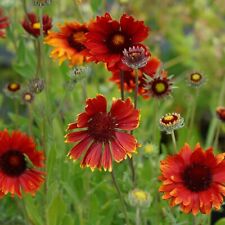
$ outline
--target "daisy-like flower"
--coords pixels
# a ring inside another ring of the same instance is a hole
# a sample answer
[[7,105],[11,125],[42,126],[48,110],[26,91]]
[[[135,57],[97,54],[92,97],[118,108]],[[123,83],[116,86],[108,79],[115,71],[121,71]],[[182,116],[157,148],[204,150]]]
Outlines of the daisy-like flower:
[[[30,34],[35,37],[39,37],[40,35],[40,26],[41,28],[40,22],[36,14],[32,13],[28,13],[22,22],[22,25],[25,30]],[[47,35],[49,30],[52,28],[52,19],[47,15],[43,15],[42,19],[43,27],[43,31],[44,35]]]
[[29,104],[33,102],[35,96],[34,95],[32,92],[30,92],[26,91],[28,92],[23,92],[22,95],[22,100],[24,103],[28,103]]
[[223,196],[225,196],[225,167],[224,154],[213,155],[213,149],[209,148],[205,152],[198,143],[193,152],[187,143],[185,146],[180,150],[178,154],[172,156],[168,156],[165,160],[161,161],[160,170],[161,168],[161,174],[160,179],[162,183],[159,191],[164,193],[162,198],[170,201],[170,206],[180,205],[181,210],[185,213],[193,213],[195,216],[199,211],[204,214],[209,214],[212,208],[219,209],[223,201]]
[[149,60],[150,54],[143,45],[135,45],[131,47],[128,48],[130,49],[124,49],[123,51],[123,55],[122,62],[128,66],[129,67],[133,69],[138,69],[146,66]]
[[68,125],[68,131],[76,129],[79,131],[72,132],[66,135],[66,142],[75,142],[76,144],[69,153],[70,158],[76,160],[83,155],[83,158],[81,162],[81,167],[89,167],[93,170],[96,168],[100,169],[104,167],[104,170],[112,171],[112,160],[119,162],[127,158],[128,155],[130,158],[135,151],[138,145],[137,141],[134,136],[125,132],[133,130],[139,126],[139,110],[136,110],[130,99],[123,101],[120,99],[114,99],[110,110],[107,113],[107,101],[103,95],[97,95],[97,98],[90,98],[86,100],[86,105],[85,112],[79,114],[75,122]]
[[60,25],[59,28],[60,30],[57,32],[51,31],[45,39],[45,43],[49,45],[54,47],[54,48],[51,52],[50,56],[54,59],[58,59],[60,65],[63,61],[68,60],[72,66],[77,65],[81,65],[85,61],[85,57],[87,54],[87,50],[84,44],[85,39],[86,41],[86,36],[85,36],[88,31],[87,25],[85,24],[81,24],[77,22],[69,22],[62,25]]
[[20,83],[16,82],[11,82],[7,84],[6,84],[3,90],[5,94],[9,97],[18,97],[18,95],[16,95],[20,92],[21,88],[21,87]]
[[205,82],[206,81],[205,76],[204,77],[201,73],[197,72],[193,72],[195,73],[191,73],[190,76],[189,74],[187,80],[188,84],[192,87],[198,87],[202,86]]
[[175,130],[181,128],[184,126],[184,120],[181,116],[180,114],[176,113],[172,112],[174,113],[169,113],[160,118],[159,124],[161,132],[162,131],[166,131],[168,133],[166,134],[170,134]]
[[223,122],[225,122],[225,107],[219,106],[218,108],[217,106],[216,113],[218,118]]
[[151,97],[160,99],[164,98],[169,95],[172,91],[172,87],[173,83],[172,81],[172,77],[167,77],[167,75],[164,71],[164,74],[161,70],[161,72],[157,73],[156,74],[154,77],[146,76],[146,84],[144,88],[146,91],[146,95],[151,96]]
[[32,138],[23,133],[19,131],[13,131],[10,136],[7,130],[3,130],[5,131],[0,131],[0,190],[5,196],[7,193],[11,193],[11,196],[18,195],[21,199],[22,195],[22,191],[34,195],[44,181],[44,173],[35,167],[43,167],[44,156],[42,151],[37,151],[36,146]]
[[148,207],[150,204],[150,197],[149,193],[139,189],[135,189],[131,191],[130,190],[128,197],[131,205],[137,207]]
[[5,34],[4,29],[8,27],[9,26],[8,19],[7,17],[3,16],[3,10],[4,9],[0,8],[0,38],[3,37],[5,37]]
[[42,6],[40,7],[45,6],[51,4],[51,0],[33,0],[33,5],[36,6]]
[[32,92],[37,94],[38,93],[42,92],[44,88],[45,84],[44,80],[39,78],[36,78],[32,79],[29,83],[29,90]]
[[[138,71],[138,94],[144,97],[144,98],[148,98],[147,93],[146,95],[147,91],[144,88],[146,84],[145,78],[146,76],[153,77],[156,73],[160,65],[160,63],[159,59],[155,58],[151,58],[148,62],[146,66],[142,68]],[[133,70],[131,71],[124,71],[124,89],[129,92],[135,90],[135,71]],[[121,84],[120,78],[121,80],[120,71],[118,70],[114,70],[116,71],[112,71],[112,77],[109,79],[114,82],[118,85],[119,89],[120,87],[120,82]],[[145,72],[145,76],[143,75]]]
[[112,70],[112,67],[116,67],[120,70],[130,70],[122,61],[123,55],[123,50],[133,46],[142,42],[148,37],[149,29],[144,25],[143,21],[135,21],[133,17],[125,14],[121,16],[120,21],[113,20],[109,13],[107,13],[103,16],[97,17],[95,21],[90,24],[88,34],[86,35],[87,39],[85,44],[89,51],[90,55],[90,60],[97,62],[106,62],[109,70]]

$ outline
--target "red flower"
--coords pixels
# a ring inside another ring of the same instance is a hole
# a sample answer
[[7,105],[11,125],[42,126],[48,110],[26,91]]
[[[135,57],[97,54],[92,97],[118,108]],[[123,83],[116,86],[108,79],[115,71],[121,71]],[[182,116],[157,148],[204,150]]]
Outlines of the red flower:
[[90,56],[90,61],[101,62],[106,62],[109,70],[113,67],[117,67],[121,70],[128,70],[128,67],[122,63],[123,51],[124,49],[128,49],[134,45],[139,43],[146,39],[150,30],[144,25],[143,21],[135,21],[134,18],[125,14],[121,17],[119,22],[112,19],[109,13],[107,13],[103,16],[97,17],[96,21],[92,22],[89,27],[89,31],[87,35],[86,45],[89,50]]
[[162,175],[160,179],[163,183],[158,191],[164,192],[163,199],[170,199],[170,206],[180,205],[181,210],[185,213],[189,213],[191,212],[195,215],[199,212],[209,214],[212,207],[219,209],[223,201],[223,196],[225,196],[225,165],[224,154],[214,155],[212,147],[204,151],[198,143],[192,153],[191,149],[187,143],[180,151],[178,154],[172,156],[168,156],[165,160],[161,161],[161,169]]
[[[40,35],[40,22],[36,15],[33,13],[28,13],[27,15],[22,22],[22,25],[25,30],[29,33],[35,37],[41,36]],[[43,15],[42,19],[43,27],[43,31],[44,35],[47,35],[49,30],[52,28],[52,19],[47,15]]]
[[6,129],[5,131],[0,131],[0,196],[3,194],[11,193],[12,196],[17,195],[21,198],[22,196],[21,191],[28,192],[34,195],[44,180],[44,173],[40,171],[35,169],[34,167],[43,167],[43,161],[44,159],[43,152],[36,150],[36,146],[33,139],[24,134],[19,131],[13,131],[11,136]]
[[[143,73],[144,73],[148,76],[153,77],[156,73],[160,65],[160,61],[156,58],[151,58],[153,59],[150,59],[147,65],[139,70],[138,72],[139,80],[138,91],[139,95],[143,96],[144,98],[148,98],[147,93],[147,92],[144,88],[146,84],[145,79]],[[135,90],[135,71],[133,70],[131,71],[124,71],[124,89],[129,92]],[[120,87],[120,71],[116,70],[112,72],[112,77],[109,79],[114,82],[118,85],[119,89]]]
[[220,106],[216,108],[216,113],[218,118],[223,122],[225,122],[225,107],[221,106]]
[[0,37],[4,37],[5,35],[4,29],[9,26],[8,19],[8,18],[3,16],[3,9],[0,8]]
[[112,171],[112,160],[119,162],[126,159],[127,155],[130,157],[136,151],[137,143],[136,139],[130,134],[123,132],[123,130],[128,131],[133,130],[139,126],[139,111],[135,109],[129,98],[125,101],[114,99],[110,111],[107,113],[107,102],[104,96],[98,94],[96,98],[88,99],[86,101],[86,105],[85,112],[79,114],[76,121],[68,125],[68,130],[79,129],[78,131],[70,133],[66,135],[66,142],[77,142],[69,153],[70,157],[75,160],[81,157],[82,153],[84,157],[81,163],[81,167],[90,167],[92,170],[97,168]]

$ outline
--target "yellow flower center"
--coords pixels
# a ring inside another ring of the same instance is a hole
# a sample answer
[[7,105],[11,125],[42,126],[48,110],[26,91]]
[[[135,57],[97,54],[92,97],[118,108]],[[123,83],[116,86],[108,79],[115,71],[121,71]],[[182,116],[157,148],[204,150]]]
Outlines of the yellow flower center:
[[125,37],[124,36],[120,34],[117,34],[113,36],[112,40],[113,44],[117,46],[122,45],[123,45],[125,41]]
[[194,82],[200,81],[202,76],[200,74],[196,73],[191,75],[191,80],[196,81]]
[[32,98],[33,97],[29,94],[25,94],[24,98],[26,101],[30,101]]
[[171,121],[175,118],[174,117],[173,115],[168,115],[163,118],[165,121]]
[[140,201],[144,201],[147,200],[147,193],[146,193],[143,191],[137,190],[139,191],[134,191],[134,193],[133,193],[136,199]]
[[33,26],[34,29],[40,29],[40,23],[38,22],[36,23],[34,23]]
[[73,37],[74,41],[78,42],[81,43],[79,42],[84,42],[85,40],[85,33],[81,31],[82,32],[77,32],[73,34]]
[[18,89],[19,85],[17,83],[13,83],[9,85],[9,88],[10,90],[14,90]]
[[150,153],[153,152],[153,148],[154,148],[152,144],[147,144],[144,149],[144,150],[146,153]]
[[156,84],[155,88],[158,93],[161,93],[165,91],[166,89],[166,87],[164,83],[160,82]]

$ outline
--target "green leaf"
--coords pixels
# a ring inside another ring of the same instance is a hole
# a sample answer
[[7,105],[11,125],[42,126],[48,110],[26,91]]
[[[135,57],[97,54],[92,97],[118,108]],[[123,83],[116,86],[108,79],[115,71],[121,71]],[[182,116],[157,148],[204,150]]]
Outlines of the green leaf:
[[91,6],[93,11],[95,12],[102,6],[103,2],[102,0],[91,0]]
[[225,218],[221,218],[223,219],[218,220],[215,225],[225,225]]

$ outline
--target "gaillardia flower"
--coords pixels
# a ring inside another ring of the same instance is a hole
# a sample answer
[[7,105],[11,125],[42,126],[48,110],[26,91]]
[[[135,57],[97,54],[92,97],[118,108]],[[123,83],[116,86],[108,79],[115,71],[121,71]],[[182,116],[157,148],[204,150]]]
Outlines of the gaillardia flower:
[[22,94],[22,102],[24,103],[28,103],[28,104],[32,103],[35,97],[33,93],[28,91],[24,92]]
[[[39,20],[37,16],[33,13],[28,13],[22,22],[22,25],[23,27],[27,32],[35,37],[41,36],[40,35],[40,29],[41,25]],[[46,35],[48,34],[48,32],[52,27],[52,19],[47,15],[43,15],[42,19],[43,27],[43,34]]]
[[162,183],[159,191],[164,193],[162,198],[170,201],[170,206],[180,205],[181,210],[185,213],[193,213],[195,216],[199,211],[204,214],[208,214],[213,207],[218,210],[223,202],[223,196],[225,196],[225,165],[224,154],[213,155],[213,149],[209,148],[205,152],[198,143],[193,152],[187,143],[178,154],[172,156],[168,156],[165,160],[161,161],[160,170],[161,168],[161,174],[160,179]]
[[216,113],[218,118],[223,122],[225,122],[225,107],[219,106],[218,108],[217,106]]
[[0,38],[3,37],[5,37],[5,34],[4,29],[8,27],[9,26],[8,19],[7,17],[3,16],[3,10],[4,9],[0,8]]
[[133,190],[129,192],[129,193],[128,197],[131,205],[137,207],[148,207],[150,204],[150,199],[151,201],[149,193],[140,189],[137,189],[137,188]]
[[11,82],[7,84],[6,84],[3,90],[5,94],[9,97],[15,98],[13,97],[18,97],[18,93],[20,92],[21,88],[21,84],[17,82]]
[[33,93],[37,94],[43,91],[45,86],[45,81],[43,79],[37,78],[32,79],[29,83],[29,90]]
[[187,80],[188,84],[192,87],[198,87],[202,86],[205,82],[206,81],[205,76],[204,77],[201,73],[197,72],[193,72],[195,73],[191,73],[190,76],[189,74]]
[[123,101],[119,99],[118,100],[114,99],[110,110],[107,113],[107,101],[103,95],[97,95],[97,98],[90,98],[86,100],[86,105],[85,112],[79,114],[75,122],[68,125],[68,130],[78,129],[78,131],[72,132],[66,135],[66,142],[75,142],[76,144],[69,153],[70,158],[76,160],[83,155],[83,158],[81,162],[81,167],[89,167],[93,170],[96,168],[111,171],[112,169],[112,160],[119,162],[127,158],[127,154],[130,158],[135,151],[138,145],[137,140],[132,135],[125,132],[133,130],[139,126],[139,111],[135,109],[130,99]]
[[181,128],[184,126],[184,120],[181,116],[180,114],[176,113],[172,112],[174,113],[168,113],[162,117],[161,116],[159,123],[160,129],[161,131],[165,131],[168,133],[166,134],[170,134],[175,130]]
[[44,181],[44,173],[36,169],[35,167],[43,167],[44,156],[42,151],[37,151],[36,146],[32,138],[23,133],[19,131],[13,131],[10,136],[7,130],[3,130],[5,131],[0,131],[0,192],[5,193],[3,194],[11,193],[12,196],[17,195],[21,198],[22,196],[22,191],[34,195]]
[[121,70],[130,70],[127,66],[123,64],[122,60],[123,54],[123,50],[133,46],[142,42],[148,37],[149,29],[144,25],[143,21],[135,21],[133,17],[125,14],[121,16],[120,21],[113,20],[109,13],[107,13],[103,16],[97,17],[95,21],[90,24],[88,34],[86,35],[87,39],[85,44],[89,51],[90,55],[90,60],[97,62],[105,62],[110,71],[112,67],[116,67]]
[[81,24],[77,22],[69,22],[62,25],[60,25],[59,28],[60,30],[57,32],[51,31],[45,39],[45,43],[49,45],[54,47],[54,48],[51,52],[50,56],[54,59],[59,59],[59,64],[66,60],[70,60],[69,61],[72,66],[77,65],[81,65],[85,61],[85,57],[87,54],[87,50],[84,44],[85,39],[86,41],[86,36],[85,36],[88,31],[87,25],[85,24]]
[[[129,71],[123,71],[123,79],[124,89],[129,92],[135,90],[135,72],[138,72],[138,94],[144,97],[144,98],[148,98],[150,96],[147,96],[147,91],[143,88],[147,85],[146,84],[145,78],[146,76],[153,77],[156,73],[160,65],[160,63],[159,59],[153,57],[153,58],[150,59],[145,67],[139,69],[139,71],[133,71],[135,70]],[[112,76],[109,80],[115,82],[118,86],[120,89],[121,82],[121,78],[119,69],[114,71],[112,71]],[[145,73],[145,77],[144,74],[144,72]]]

